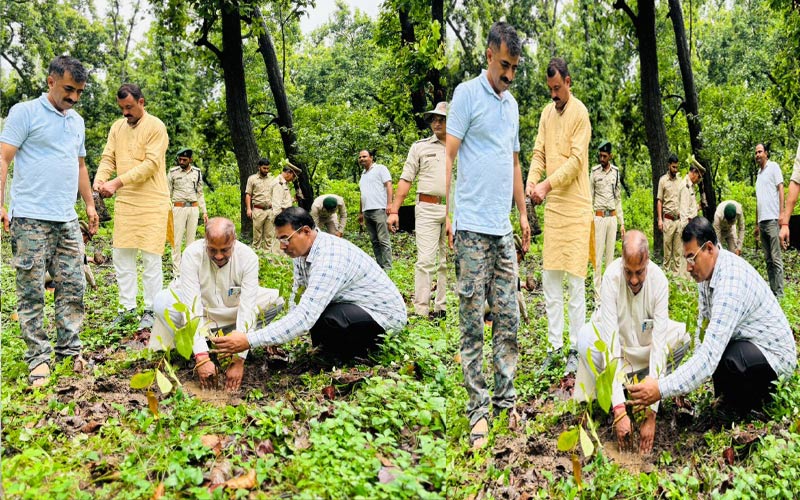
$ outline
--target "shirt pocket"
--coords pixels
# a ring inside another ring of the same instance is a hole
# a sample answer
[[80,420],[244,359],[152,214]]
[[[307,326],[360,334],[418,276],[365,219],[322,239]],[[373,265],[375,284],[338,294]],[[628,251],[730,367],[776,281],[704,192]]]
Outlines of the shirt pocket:
[[143,142],[132,142],[129,148],[129,153],[131,157],[135,160],[140,162],[145,160],[146,154],[147,144]]

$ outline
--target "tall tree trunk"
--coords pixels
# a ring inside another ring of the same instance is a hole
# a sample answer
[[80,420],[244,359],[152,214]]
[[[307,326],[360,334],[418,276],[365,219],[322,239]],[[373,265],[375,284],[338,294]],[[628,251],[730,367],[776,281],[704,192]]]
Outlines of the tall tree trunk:
[[241,234],[252,239],[252,222],[246,215],[246,207],[244,203],[244,195],[248,177],[257,171],[256,165],[260,155],[253,131],[247,97],[243,59],[241,19],[238,9],[221,5],[222,33],[222,50],[213,45],[207,38],[213,20],[204,22],[202,35],[195,45],[205,46],[214,53],[222,66],[225,85],[225,93],[226,111],[232,143],[239,170],[240,190]]
[[299,202],[300,206],[309,211],[314,199],[314,194],[307,168],[299,157],[296,134],[293,125],[293,115],[287,99],[281,68],[266,24],[259,8],[255,8],[255,17],[260,26],[258,37],[258,46],[265,65],[269,83],[277,111],[277,123],[281,137],[285,155],[290,162],[301,169],[301,173],[298,178],[299,187],[303,198]]
[[[438,21],[440,29],[439,45],[444,51],[446,35],[446,26],[444,18],[444,0],[431,0],[431,17],[433,21]],[[428,81],[433,85],[433,105],[446,99],[446,90],[442,84],[440,70],[435,68],[431,68],[428,73]]]
[[616,0],[613,7],[624,11],[631,19],[635,28],[639,45],[640,75],[640,82],[642,97],[642,106],[646,137],[646,141],[651,163],[653,194],[653,216],[654,252],[660,254],[663,248],[663,236],[658,229],[658,219],[656,210],[657,200],[657,190],[659,179],[666,171],[667,159],[669,155],[669,147],[663,117],[662,96],[659,83],[655,20],[655,5],[654,0],[641,0],[638,5],[639,9],[638,15],[633,12],[624,0]]
[[[428,130],[428,125],[421,115],[426,111],[427,101],[425,93],[424,80],[420,79],[411,91],[411,100],[413,117],[417,126],[418,130]],[[413,23],[410,18],[409,6],[404,5],[398,9],[398,13],[401,29],[401,43],[408,46],[413,45],[416,41]],[[415,70],[413,74],[419,74]]]
[[703,208],[704,217],[712,221],[716,208],[716,195],[713,184],[713,170],[710,163],[704,155],[701,133],[701,122],[699,114],[699,104],[693,76],[689,47],[687,43],[686,33],[680,0],[669,0],[670,16],[672,21],[675,37],[679,64],[684,91],[684,101],[682,105],[687,121],[692,151],[698,161],[706,168],[702,184],[706,202]]

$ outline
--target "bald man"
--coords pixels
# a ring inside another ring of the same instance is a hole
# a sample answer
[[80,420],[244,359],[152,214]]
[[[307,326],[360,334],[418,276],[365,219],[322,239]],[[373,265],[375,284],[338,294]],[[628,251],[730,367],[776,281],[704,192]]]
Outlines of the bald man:
[[[189,308],[195,307],[191,317],[203,317],[200,326],[194,336],[193,351],[202,388],[215,387],[217,370],[213,362],[209,359],[208,348],[204,334],[210,330],[220,330],[227,332],[234,330],[247,332],[262,327],[271,321],[284,305],[278,290],[260,287],[258,282],[259,262],[255,252],[246,245],[237,240],[233,221],[219,217],[209,220],[206,226],[205,239],[195,241],[184,250],[181,261],[180,276],[169,288],[161,291],[155,298],[156,321],[150,340],[150,348],[156,350],[174,346],[174,331],[165,317],[165,313],[169,312],[172,323],[177,329],[185,325],[185,316],[175,310],[175,296]],[[242,381],[244,361],[248,352],[243,352],[233,359],[226,372],[226,391],[237,391]]]
[[[662,270],[649,259],[649,249],[647,237],[641,231],[631,230],[623,236],[622,257],[612,262],[604,273],[600,292],[601,298],[599,307],[592,316],[591,321],[583,326],[578,335],[579,364],[576,379],[575,399],[582,401],[595,392],[596,376],[589,363],[589,355],[598,374],[606,368],[606,359],[617,360],[616,372],[612,384],[612,402],[616,434],[621,448],[623,448],[631,431],[631,422],[626,412],[623,379],[641,379],[648,375],[657,377],[668,372],[682,357],[688,347],[689,338],[684,324],[668,319],[668,305],[669,283]],[[640,430],[639,451],[644,454],[651,453],[655,429],[656,414],[659,408],[657,402],[648,408]],[[608,348],[606,353],[600,352],[594,344],[600,338]]]

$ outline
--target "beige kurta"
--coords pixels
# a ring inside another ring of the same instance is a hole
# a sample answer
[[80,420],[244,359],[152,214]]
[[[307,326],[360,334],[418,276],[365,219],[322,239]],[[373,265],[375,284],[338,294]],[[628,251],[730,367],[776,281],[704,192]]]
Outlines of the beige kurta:
[[166,152],[169,144],[169,140],[166,128],[160,119],[145,112],[137,124],[131,127],[125,118],[117,120],[111,127],[95,179],[105,182],[115,174],[123,184],[115,193],[113,241],[114,248],[134,248],[161,255],[165,246],[170,208],[170,199],[166,175]]
[[591,238],[591,230],[593,219],[588,170],[588,149],[591,136],[591,126],[588,113],[583,103],[572,95],[561,114],[557,111],[553,102],[547,105],[541,115],[527,182],[538,183],[545,174],[552,188],[545,202],[543,266],[544,270],[562,270],[579,277],[586,277],[588,262],[594,259]]

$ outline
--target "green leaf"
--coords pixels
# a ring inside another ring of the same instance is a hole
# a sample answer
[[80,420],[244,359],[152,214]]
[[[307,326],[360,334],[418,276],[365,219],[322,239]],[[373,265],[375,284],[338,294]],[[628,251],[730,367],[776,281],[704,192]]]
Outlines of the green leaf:
[[131,388],[136,389],[142,389],[150,386],[153,382],[155,378],[155,373],[152,369],[150,371],[138,373],[131,378],[130,383]]
[[160,370],[156,369],[155,373],[156,375],[156,381],[161,393],[165,395],[172,391],[173,385],[167,378]]
[[175,339],[176,349],[181,356],[188,360],[191,356],[193,351],[193,346],[194,336],[199,322],[199,318],[194,318],[175,332]]
[[170,363],[165,359],[164,360],[164,366],[169,376],[174,380],[176,385],[180,386],[182,385],[176,375]]
[[607,347],[606,343],[602,340],[597,340],[594,344],[595,347],[597,351],[601,352],[601,353],[606,351]]
[[608,365],[602,373],[597,377],[596,384],[597,401],[602,410],[606,413],[608,413],[610,409],[613,384],[618,360],[614,359]]
[[582,426],[579,427],[580,441],[581,447],[585,456],[587,457],[591,456],[594,452],[594,446],[591,439]]
[[579,437],[578,432],[578,427],[563,432],[559,435],[557,444],[558,450],[563,451],[569,451],[573,449],[576,445]]

